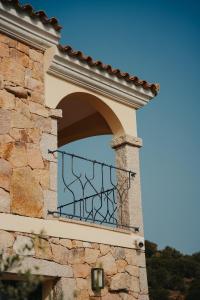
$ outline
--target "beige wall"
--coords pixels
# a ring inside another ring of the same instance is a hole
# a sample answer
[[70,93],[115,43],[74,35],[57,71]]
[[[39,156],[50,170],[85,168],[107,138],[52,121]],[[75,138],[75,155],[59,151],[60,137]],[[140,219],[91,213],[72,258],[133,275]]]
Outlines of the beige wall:
[[[114,115],[117,117],[122,126],[121,130],[115,129],[113,126],[113,131],[117,135],[126,134],[134,136],[137,136],[136,113],[135,109],[113,100],[109,98],[94,92],[89,89],[81,87],[72,83],[48,74],[45,74],[45,97],[46,105],[52,108],[56,108],[60,101],[65,98],[67,102],[67,96],[73,93],[80,93],[93,95],[93,96],[102,101],[105,105],[105,112],[103,106],[101,112],[107,119],[108,124],[110,123],[109,118],[106,111],[106,107],[109,107]],[[96,104],[93,105],[97,106]]]

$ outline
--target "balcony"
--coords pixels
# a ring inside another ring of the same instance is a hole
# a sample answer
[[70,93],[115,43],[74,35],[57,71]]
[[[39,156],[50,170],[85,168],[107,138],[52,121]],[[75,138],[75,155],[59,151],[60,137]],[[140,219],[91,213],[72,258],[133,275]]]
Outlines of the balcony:
[[59,150],[49,151],[50,153],[58,156],[58,194],[59,204],[56,211],[48,211],[48,214],[59,217],[62,217],[111,227],[112,228],[121,228],[138,231],[138,227],[131,227],[126,216],[128,191],[134,182],[135,172],[116,167],[96,160],[92,160],[78,155]]

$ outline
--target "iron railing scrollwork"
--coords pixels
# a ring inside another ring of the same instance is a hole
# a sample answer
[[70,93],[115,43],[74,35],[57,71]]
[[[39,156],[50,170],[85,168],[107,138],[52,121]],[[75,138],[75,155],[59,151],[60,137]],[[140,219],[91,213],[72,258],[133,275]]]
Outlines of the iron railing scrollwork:
[[[131,186],[135,173],[127,170],[94,160],[89,159],[78,155],[59,150],[49,151],[49,153],[58,155],[59,168],[58,169],[59,199],[61,204],[57,207],[57,211],[50,211],[47,213],[51,214],[94,223],[119,227],[131,227],[124,221],[123,212],[124,214],[123,202],[126,201],[127,193]],[[136,232],[138,227],[132,227]]]

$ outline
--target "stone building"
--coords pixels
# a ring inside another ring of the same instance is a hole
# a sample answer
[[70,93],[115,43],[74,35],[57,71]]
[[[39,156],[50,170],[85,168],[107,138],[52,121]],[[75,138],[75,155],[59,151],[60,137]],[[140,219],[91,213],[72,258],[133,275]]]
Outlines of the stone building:
[[[45,247],[41,250],[35,242],[33,249],[23,254],[23,270],[30,267],[35,275],[43,275],[43,281],[34,299],[57,299],[62,290],[65,300],[75,299],[132,300],[148,300],[148,291],[143,240],[143,226],[140,187],[139,152],[142,142],[137,136],[136,119],[136,111],[148,103],[158,93],[158,86],[139,79],[85,55],[81,52],[59,44],[61,28],[56,18],[48,19],[44,12],[35,12],[30,5],[21,6],[17,0],[0,0],[0,248],[5,254],[19,253],[20,247],[31,243],[35,236],[43,231],[42,243]],[[97,190],[91,174],[85,177],[85,183],[75,171],[73,163],[75,159],[85,160],[80,157],[57,151],[58,147],[75,140],[101,134],[113,134],[113,139],[111,145],[116,154],[116,167],[100,163],[96,161],[86,160],[93,167],[93,176],[98,166],[102,179],[106,168],[109,173],[115,172],[116,179],[108,179],[110,186],[103,182]],[[62,180],[69,194],[73,183],[66,183],[65,175],[57,173],[58,158],[64,163],[65,154],[70,163],[62,167],[65,172],[68,167],[81,187],[82,198],[72,197],[75,192],[71,191],[72,202],[58,206],[57,199],[58,194],[57,181]],[[92,289],[92,271],[96,267],[104,270],[104,287],[99,290]],[[12,269],[8,275],[14,281],[18,280],[17,270]],[[86,193],[86,186],[91,187]],[[33,269],[38,266],[38,270]]]

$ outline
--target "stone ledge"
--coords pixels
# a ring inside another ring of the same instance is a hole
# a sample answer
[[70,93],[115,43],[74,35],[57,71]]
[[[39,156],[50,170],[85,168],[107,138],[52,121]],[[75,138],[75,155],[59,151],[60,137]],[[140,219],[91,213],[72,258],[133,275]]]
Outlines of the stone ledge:
[[130,135],[123,135],[125,136],[114,137],[112,141],[111,142],[111,146],[114,150],[115,149],[122,146],[127,145],[133,146],[134,147],[138,147],[138,148],[142,147],[143,143],[142,144],[142,139],[138,137],[128,136]]
[[41,219],[32,217],[28,217],[4,213],[0,213],[0,228],[4,230],[11,231],[15,231],[27,233],[33,233],[38,234],[43,230],[47,236],[56,238],[73,239],[81,241],[90,242],[121,247],[125,248],[136,249],[135,245],[135,241],[138,237],[138,234],[130,232],[121,232],[114,230],[110,230],[109,228],[101,227],[97,228],[88,224],[84,224],[87,222],[83,222],[80,224],[73,222],[64,222],[58,219]]
[[50,117],[57,119],[62,118],[62,109],[50,109],[49,114]]
[[[62,277],[66,278],[73,277],[73,272],[71,267],[66,265],[61,265],[57,263],[46,260],[33,258],[31,257],[26,257],[23,259],[22,266],[20,266],[20,270],[21,272],[25,271],[29,268],[31,270],[33,275],[38,275],[56,277]],[[12,269],[9,273],[17,273],[19,270],[17,267]]]
[[50,216],[46,219],[55,220],[60,220],[58,221],[69,223],[83,225],[81,226],[93,227],[99,229],[104,229],[110,231],[118,232],[120,233],[124,233],[130,235],[131,231],[127,229],[111,227],[97,224],[84,221],[81,221],[58,216]]

